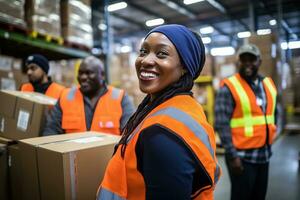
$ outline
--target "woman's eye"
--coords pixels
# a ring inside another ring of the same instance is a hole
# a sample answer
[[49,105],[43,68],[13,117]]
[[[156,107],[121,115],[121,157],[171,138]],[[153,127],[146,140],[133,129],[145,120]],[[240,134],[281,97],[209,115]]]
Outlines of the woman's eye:
[[168,53],[164,51],[159,51],[157,54],[157,56],[164,57],[168,55]]
[[144,49],[140,49],[139,53],[141,57],[142,56],[146,54],[146,50]]

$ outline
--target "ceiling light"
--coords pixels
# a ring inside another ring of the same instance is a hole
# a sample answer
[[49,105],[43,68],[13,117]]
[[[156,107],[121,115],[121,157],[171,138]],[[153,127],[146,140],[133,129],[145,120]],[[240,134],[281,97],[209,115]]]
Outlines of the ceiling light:
[[107,29],[107,25],[103,23],[100,23],[98,26],[99,29],[103,31]]
[[208,26],[206,27],[200,28],[200,33],[203,34],[209,34],[213,32],[214,30],[214,28],[210,26]]
[[187,5],[200,2],[205,0],[184,0],[183,3]]
[[290,49],[295,49],[300,48],[300,41],[292,41],[288,43],[286,42],[282,42],[281,44],[281,48],[285,50],[289,48]]
[[203,36],[202,41],[204,44],[208,44],[211,43],[211,38],[209,37],[204,37]]
[[145,24],[147,25],[145,26],[149,26],[148,27],[160,25],[164,23],[164,19],[160,18],[156,18],[158,19],[147,20]]
[[269,23],[271,26],[275,26],[277,23],[278,22],[274,19],[273,19],[269,21]]
[[229,46],[226,47],[212,48],[210,52],[212,56],[226,56],[233,55],[235,53],[235,49],[233,47]]
[[109,12],[112,12],[118,10],[123,9],[127,7],[127,3],[125,2],[121,2],[113,4],[112,4],[107,7],[109,8],[107,8]]
[[130,46],[125,46],[127,45],[123,46],[122,46],[120,50],[121,53],[127,53],[132,51],[132,47]]
[[237,33],[237,37],[240,38],[246,38],[251,36],[251,32],[247,31],[243,32],[241,32]]
[[92,51],[92,54],[96,55],[100,55],[101,53],[101,49],[99,48],[92,48],[91,53]]
[[271,29],[259,29],[258,31],[257,29],[257,34],[260,35],[266,35],[271,33]]

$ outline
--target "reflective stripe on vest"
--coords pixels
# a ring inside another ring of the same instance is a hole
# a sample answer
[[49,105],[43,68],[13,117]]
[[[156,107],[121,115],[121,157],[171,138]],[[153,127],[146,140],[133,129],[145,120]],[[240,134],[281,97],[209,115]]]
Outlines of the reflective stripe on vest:
[[100,191],[98,195],[97,200],[127,200],[123,198],[114,193],[109,191],[110,190],[106,190],[105,188],[100,188]]
[[[271,94],[272,98],[273,103],[274,102],[273,110],[272,108],[272,113],[276,112],[275,111],[275,105],[277,92],[275,87],[274,89],[274,87],[273,83],[272,83],[270,78],[265,78],[263,81],[269,90]],[[274,118],[272,118],[273,120],[273,124],[274,122]],[[268,121],[268,116],[267,119]],[[268,122],[269,124],[269,121]]]
[[169,108],[162,109],[156,112],[149,116],[149,117],[153,116],[162,115],[166,115],[179,121],[182,123],[192,131],[203,144],[205,144],[205,145],[209,151],[213,159],[214,157],[214,152],[212,147],[209,141],[208,135],[207,135],[202,127],[190,116],[184,112],[176,108],[172,107],[167,107]]
[[117,100],[121,94],[121,90],[116,88],[112,88],[112,96],[111,96],[113,100]]
[[74,100],[76,91],[78,89],[76,87],[72,87],[67,95],[67,100],[72,101]]
[[[174,107],[167,107],[169,108],[162,109],[156,112],[149,116],[149,117],[153,116],[162,115],[166,115],[182,123],[192,131],[197,137],[206,147],[209,151],[212,158],[212,159],[216,161],[214,156],[215,154],[210,142],[209,143],[209,138],[202,126],[189,115],[182,111]],[[214,183],[217,183],[220,174],[220,170],[218,165],[217,164],[215,172]]]
[[[252,137],[253,135],[253,126],[258,125],[262,125],[266,124],[265,117],[266,116],[252,116],[251,112],[251,108],[250,101],[248,95],[239,81],[236,76],[231,76],[228,80],[234,85],[237,92],[237,94],[239,98],[242,103],[241,105],[243,114],[243,117],[239,118],[232,118],[230,122],[231,129],[232,128],[244,127],[245,131],[245,136],[248,137]],[[265,78],[263,82],[267,84],[266,85],[271,92],[272,94],[272,98],[275,99],[276,97],[276,92],[271,84],[269,79]],[[274,124],[274,116],[272,115],[266,115],[267,123],[268,124]]]

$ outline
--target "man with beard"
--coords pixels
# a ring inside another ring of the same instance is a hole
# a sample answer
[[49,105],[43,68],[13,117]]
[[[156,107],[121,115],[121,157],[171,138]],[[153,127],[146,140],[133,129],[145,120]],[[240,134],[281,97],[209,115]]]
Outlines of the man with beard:
[[276,99],[277,93],[275,85],[271,78],[262,76],[258,74],[258,70],[261,63],[260,51],[254,44],[248,44],[241,47],[238,52],[238,62],[239,72],[230,77],[223,80],[217,95],[215,107],[215,129],[219,134],[223,145],[225,149],[225,158],[231,182],[231,200],[250,200],[252,199],[261,200],[265,199],[267,189],[268,179],[269,160],[271,156],[271,145],[276,134],[275,117]]
[[131,115],[134,111],[134,107],[130,98],[123,90],[106,85],[104,78],[104,70],[102,62],[98,59],[92,56],[91,56],[84,59],[80,65],[77,78],[80,86],[67,89],[64,90],[57,104],[47,117],[47,123],[42,135],[47,135],[78,132],[89,131],[97,131],[111,134],[120,135],[123,128]]
[[47,58],[39,54],[33,54],[28,57],[25,64],[26,68],[26,72],[30,83],[26,83],[21,86],[21,91],[36,92],[44,94],[47,96],[57,99],[59,98],[64,88],[65,87],[56,83],[52,82],[51,77],[47,76],[49,69],[49,64]]

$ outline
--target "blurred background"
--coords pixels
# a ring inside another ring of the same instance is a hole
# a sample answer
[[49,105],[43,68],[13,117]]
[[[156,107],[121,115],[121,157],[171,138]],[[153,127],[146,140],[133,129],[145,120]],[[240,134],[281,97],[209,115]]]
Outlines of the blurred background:
[[[149,30],[158,25],[176,23],[185,25],[201,35],[206,48],[206,61],[204,69],[196,81],[193,90],[195,97],[203,106],[209,122],[214,123],[214,108],[215,94],[219,87],[220,80],[233,74],[237,71],[236,64],[237,60],[236,51],[242,44],[253,43],[259,47],[262,57],[261,74],[272,77],[278,90],[279,98],[279,113],[277,117],[279,128],[277,135],[278,140],[274,147],[274,157],[271,163],[268,199],[300,199],[299,161],[300,137],[300,81],[300,1],[296,0],[130,0],[123,1],[103,0],[0,0],[0,89],[18,90],[21,84],[27,81],[24,68],[24,61],[31,53],[41,53],[50,60],[50,75],[54,81],[69,87],[77,84],[76,80],[77,70],[81,59],[89,55],[93,55],[101,59],[105,64],[106,81],[110,84],[126,90],[137,106],[144,96],[139,90],[134,64],[143,37]],[[229,199],[230,185],[222,155],[224,151],[217,134],[218,151],[224,174],[216,192],[216,199]]]

